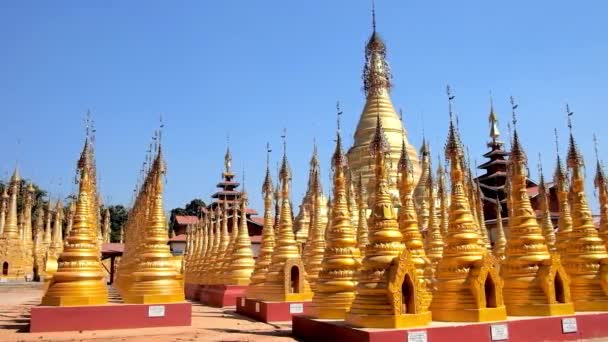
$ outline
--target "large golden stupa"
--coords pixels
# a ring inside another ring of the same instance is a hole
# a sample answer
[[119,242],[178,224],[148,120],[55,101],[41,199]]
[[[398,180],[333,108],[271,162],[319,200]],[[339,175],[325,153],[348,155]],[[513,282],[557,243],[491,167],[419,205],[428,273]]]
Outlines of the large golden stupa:
[[408,141],[407,133],[400,118],[396,112],[389,95],[391,88],[391,76],[390,67],[386,59],[386,46],[380,35],[376,32],[375,17],[374,17],[372,34],[366,46],[365,53],[365,63],[363,73],[364,90],[366,95],[366,102],[355,131],[353,144],[347,154],[349,166],[353,175],[361,174],[363,183],[365,184],[369,194],[373,194],[375,176],[373,168],[374,162],[369,153],[369,147],[374,135],[377,115],[379,115],[383,125],[386,139],[390,146],[386,159],[389,175],[389,190],[393,198],[393,202],[398,203],[398,192],[396,187],[398,176],[397,168],[401,153],[402,140],[405,140],[406,150],[413,164],[415,181],[419,178],[421,171],[416,150]]

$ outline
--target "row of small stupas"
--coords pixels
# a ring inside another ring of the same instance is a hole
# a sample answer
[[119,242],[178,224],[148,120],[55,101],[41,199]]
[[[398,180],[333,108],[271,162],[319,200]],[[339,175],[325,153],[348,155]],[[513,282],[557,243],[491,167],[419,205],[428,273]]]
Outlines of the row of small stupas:
[[[171,303],[184,302],[183,283],[180,271],[181,263],[172,256],[167,244],[169,237],[163,206],[163,180],[165,168],[161,150],[160,134],[154,137],[159,140],[144,165],[149,165],[149,169],[144,169],[144,178],[138,189],[133,205],[129,212],[127,223],[121,233],[121,241],[124,237],[124,252],[118,264],[115,286],[124,303]],[[93,156],[90,149],[90,140],[88,135],[78,164],[79,176],[79,188],[75,205],[72,228],[64,239],[63,249],[59,254],[56,271],[51,275],[41,305],[52,306],[69,306],[102,305],[108,303],[109,299],[105,273],[102,266],[98,224],[99,209],[96,185],[96,171]]]
[[[18,169],[15,169],[10,181],[4,189],[0,203],[0,262],[2,266],[1,278],[13,280],[23,280],[27,278],[38,280],[50,278],[57,268],[57,260],[63,249],[64,239],[71,232],[75,211],[75,202],[70,202],[66,211],[59,199],[54,206],[50,200],[46,204],[41,201],[36,204],[35,189],[31,183],[27,185],[21,178]],[[110,215],[107,209],[102,215],[98,213],[96,223],[100,221],[97,239],[99,245],[105,242],[109,242]],[[83,155],[87,153],[92,154],[92,150],[84,150]],[[22,204],[19,211],[18,203]]]
[[[308,186],[294,230],[290,193],[291,176],[285,152],[275,194],[268,167],[262,190],[264,198],[264,226],[259,254],[255,263],[247,234],[235,224],[230,235],[221,209],[202,224],[189,231],[185,273],[186,283],[204,284],[247,285],[246,297],[264,301],[299,301],[312,299],[313,317],[341,319],[354,326],[392,328],[427,324],[430,320],[451,321],[489,321],[506,319],[506,315],[525,316],[570,314],[576,311],[608,311],[608,267],[608,190],[599,160],[595,183],[599,193],[601,216],[599,232],[595,227],[584,187],[583,159],[570,132],[566,172],[558,156],[551,193],[542,176],[537,189],[528,177],[527,159],[514,122],[510,153],[502,149],[495,112],[490,110],[490,161],[480,166],[488,174],[474,179],[465,159],[459,133],[452,120],[452,94],[448,91],[450,118],[445,154],[450,167],[445,172],[440,164],[435,173],[432,169],[428,144],[423,143],[421,163],[407,139],[407,135],[389,97],[391,75],[385,57],[385,45],[375,30],[367,45],[363,80],[367,101],[357,128],[353,147],[344,155],[339,131],[333,160],[333,197],[328,203],[321,190],[317,154],[313,154]],[[491,216],[496,226],[491,245],[485,216]],[[551,219],[556,217],[558,221],[557,234]],[[507,217],[508,226],[503,229],[503,216]],[[449,175],[451,192],[444,176]],[[246,208],[246,195],[240,205]]]
[[[390,147],[383,130],[381,117],[377,114],[377,126],[369,149],[374,161],[375,177],[370,209],[359,199],[357,209],[350,209],[347,175],[349,171],[339,132],[333,160],[333,196],[329,209],[329,225],[320,224],[319,213],[324,204],[318,192],[313,192],[309,238],[304,250],[300,250],[293,228],[289,183],[291,178],[286,153],[280,171],[280,195],[275,194],[268,167],[263,185],[264,205],[264,226],[260,254],[255,262],[246,226],[234,227],[229,235],[224,210],[219,210],[203,226],[189,232],[185,282],[203,284],[248,285],[246,297],[270,301],[298,301],[312,299],[313,317],[346,319],[347,323],[357,326],[391,328],[425,324],[432,319],[443,321],[482,321],[506,319],[506,315],[526,316],[571,314],[575,311],[608,311],[608,290],[602,280],[608,276],[608,269],[603,266],[608,260],[608,187],[599,161],[595,185],[600,195],[601,221],[599,233],[594,224],[584,187],[583,160],[571,132],[569,142],[566,172],[558,156],[554,177],[559,198],[559,229],[556,235],[547,215],[538,220],[528,195],[527,158],[514,123],[512,149],[507,168],[508,239],[502,227],[501,206],[495,207],[498,224],[497,242],[492,250],[484,225],[479,187],[471,178],[464,161],[463,147],[457,130],[451,120],[445,152],[450,166],[451,191],[449,202],[440,167],[436,193],[433,172],[428,172],[426,197],[430,207],[428,231],[423,237],[415,208],[416,173],[403,141],[398,166],[399,211],[395,208],[390,190],[387,157]],[[356,189],[360,199],[365,191],[359,179]],[[547,212],[547,196],[542,194],[541,203]],[[241,211],[247,206],[247,196],[242,196]],[[312,177],[312,189],[318,186],[316,177]]]

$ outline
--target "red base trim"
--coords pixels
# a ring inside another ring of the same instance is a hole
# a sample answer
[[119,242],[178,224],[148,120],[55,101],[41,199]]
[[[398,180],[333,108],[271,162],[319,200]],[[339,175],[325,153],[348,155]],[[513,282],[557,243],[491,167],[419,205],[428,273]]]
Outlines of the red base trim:
[[184,287],[185,297],[186,299],[191,300],[198,300],[200,296],[201,289],[201,285],[200,284],[186,283]]
[[254,319],[260,321],[268,323],[291,321],[293,317],[303,314],[307,314],[309,313],[311,301],[293,302],[267,302],[249,298],[239,297],[236,303],[236,312],[240,314]]
[[[601,313],[578,313],[573,316],[521,318],[510,318],[506,321],[498,322],[449,325],[453,323],[434,322],[430,326],[407,329],[360,329],[348,326],[343,321],[325,320],[320,320],[305,316],[293,316],[292,332],[295,337],[304,341],[317,341],[326,340],[358,342],[408,341],[408,335],[414,332],[426,331],[428,341],[441,342],[465,341],[470,342],[492,342],[491,331],[491,325],[506,325],[508,330],[508,342],[554,341],[573,341],[608,336],[608,313]],[[577,332],[564,333],[562,329],[562,319],[576,317]]]
[[[182,326],[190,326],[192,309],[190,303],[172,303],[170,304],[115,304],[95,306],[63,307],[40,306],[31,308],[30,332],[48,332],[94,330],[122,329],[159,327]],[[164,306],[164,317],[149,317],[149,310],[150,306],[157,307]]]
[[200,302],[205,305],[222,308],[223,307],[229,307],[236,306],[237,297],[243,296],[247,286],[227,285],[205,285],[207,286],[202,286],[199,297]]

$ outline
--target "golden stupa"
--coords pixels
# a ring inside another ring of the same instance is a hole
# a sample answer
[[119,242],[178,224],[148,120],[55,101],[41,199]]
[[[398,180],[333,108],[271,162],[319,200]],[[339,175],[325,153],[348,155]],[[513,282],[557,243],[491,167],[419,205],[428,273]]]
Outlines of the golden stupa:
[[608,247],[608,185],[602,164],[597,156],[597,146],[596,149],[596,173],[594,179],[594,184],[597,190],[599,200],[600,210],[600,216],[599,233],[600,237],[604,240],[604,244]]
[[452,187],[449,214],[449,227],[444,239],[443,257],[437,267],[435,289],[431,306],[433,320],[467,322],[494,321],[506,319],[506,311],[502,297],[502,281],[496,269],[496,260],[481,242],[477,222],[474,221],[464,187],[463,152],[459,136],[452,119],[451,101],[454,97],[448,92],[450,103],[450,115],[449,132],[446,148],[446,156],[450,163],[450,174]]
[[25,275],[31,272],[31,268],[28,272],[26,261],[24,257],[25,252],[18,225],[17,198],[21,184],[21,178],[18,169],[15,168],[8,187],[9,187],[8,209],[3,229],[3,233],[0,239],[0,264],[2,271],[0,278],[14,280],[24,280]]
[[[108,292],[104,279],[97,242],[97,237],[92,220],[93,216],[91,212],[92,204],[93,183],[90,175],[91,161],[87,153],[79,162],[80,182],[73,227],[63,246],[63,251],[59,257],[57,270],[50,279],[47,290],[42,299],[41,305],[56,306],[73,306],[106,304],[108,300]],[[84,145],[86,151],[88,143],[88,135]]]
[[326,242],[325,233],[328,222],[324,222],[322,212],[324,199],[319,195],[322,194],[321,183],[320,170],[316,170],[313,175],[312,190],[312,218],[310,226],[309,242],[307,243],[305,264],[307,279],[313,292],[315,291],[317,278],[319,273],[322,268],[322,263],[325,250],[325,246]]
[[356,281],[356,275],[360,258],[357,242],[356,229],[352,222],[349,211],[345,176],[346,160],[342,149],[341,138],[338,132],[335,152],[332,159],[334,189],[333,190],[333,199],[331,223],[327,230],[326,241],[320,270],[317,278],[312,301],[311,316],[323,319],[343,319],[350,308],[355,297]]
[[[366,247],[365,254],[357,276],[356,294],[350,310],[346,317],[346,324],[368,328],[400,328],[427,324],[431,318],[430,312],[424,310],[423,302],[428,288],[420,278],[415,259],[419,257],[410,253],[405,247],[388,185],[389,171],[387,167],[387,156],[391,149],[383,131],[381,118],[379,113],[376,118],[376,126],[374,136],[369,151],[374,159],[375,172],[374,193],[369,228],[369,243]],[[413,164],[406,176],[413,185]],[[416,224],[415,213],[410,206],[410,211]]]
[[439,164],[437,170],[437,190],[439,201],[440,231],[441,229],[442,238],[446,236],[448,231],[449,221],[448,213],[449,205],[448,190],[446,184],[445,173],[445,169],[444,169],[440,159],[439,160]]
[[[407,263],[415,267],[417,273],[416,278],[419,284],[414,284],[416,305],[415,309],[411,307],[411,303],[406,303],[404,298],[403,304],[408,305],[408,309],[407,313],[421,315],[419,319],[424,320],[428,312],[428,308],[431,302],[431,295],[430,291],[421,291],[420,289],[431,289],[433,269],[431,262],[426,256],[424,240],[421,233],[422,227],[419,225],[421,221],[417,217],[415,206],[415,182],[413,170],[413,165],[409,158],[406,148],[405,141],[402,141],[401,156],[399,162],[398,169],[401,176],[398,184],[399,186],[400,202],[401,206],[398,219],[400,231],[402,235],[402,240],[405,245],[405,249],[408,255]],[[427,160],[424,166],[427,170],[422,172],[425,176],[425,181],[428,182],[430,176],[430,160]],[[428,213],[428,199],[421,198],[419,204],[427,203],[421,207]],[[426,218],[424,224],[428,224],[428,218]],[[425,149],[428,155],[428,145]],[[413,277],[409,273],[408,277]],[[411,297],[413,301],[415,297]],[[428,317],[430,320],[430,313]]]
[[564,254],[562,258],[564,266],[571,280],[570,289],[575,311],[608,311],[608,285],[606,279],[608,275],[608,252],[594,225],[592,215],[588,204],[584,186],[584,161],[578,149],[571,130],[570,134],[567,164],[571,172],[571,178],[569,194],[572,208],[572,230],[569,234]]
[[[399,203],[396,186],[398,175],[397,165],[401,154],[400,147],[402,140],[406,140],[406,149],[413,164],[414,178],[417,182],[421,172],[416,150],[408,141],[406,131],[400,118],[397,114],[390,98],[391,83],[392,75],[386,57],[386,45],[376,30],[375,19],[375,13],[372,13],[373,19],[373,31],[365,48],[365,63],[363,73],[363,79],[366,102],[355,131],[353,144],[347,153],[349,168],[353,174],[360,174],[370,195],[374,194],[374,183],[375,177],[373,167],[374,161],[369,152],[369,147],[373,140],[376,122],[376,115],[380,115],[390,149],[386,154],[389,192],[394,203]],[[371,203],[371,197],[367,203]]]
[[500,268],[500,273],[504,282],[503,291],[503,296],[508,315],[517,316],[548,316],[574,314],[574,311],[570,297],[569,280],[557,254],[551,255],[531,204],[526,185],[527,177],[527,159],[526,154],[519,140],[518,134],[514,119],[513,141],[509,160],[510,194],[511,199],[510,232],[505,253],[506,257]]
[[259,287],[257,299],[268,301],[286,301],[284,302],[310,300],[313,294],[308,283],[304,266],[294,234],[292,224],[290,196],[290,183],[291,177],[285,149],[280,171],[281,185],[281,210],[279,227],[275,230],[276,234],[276,243],[275,248],[272,254],[271,263],[267,272],[265,282]]
[[248,232],[246,214],[248,197],[246,192],[243,190],[241,197],[241,217],[240,226],[233,245],[233,249],[226,254],[225,258],[230,258],[230,262],[226,267],[225,273],[223,279],[223,284],[244,286],[249,285],[250,281],[251,275],[255,267],[255,261],[253,257],[253,253],[251,247],[251,241]]
[[139,304],[184,302],[184,297],[183,285],[180,274],[173,260],[169,249],[167,224],[163,208],[163,179],[165,168],[161,147],[159,145],[149,171],[137,196],[127,224],[127,239],[125,245],[125,252],[119,267],[117,285],[124,302]]
[[267,164],[266,173],[263,184],[262,189],[264,200],[264,221],[261,242],[258,256],[256,261],[254,270],[251,276],[250,283],[246,291],[246,297],[255,299],[257,288],[263,284],[266,279],[266,276],[271,263],[272,255],[275,245],[275,234],[273,226],[273,214],[272,210],[273,198],[273,187],[272,180],[268,163],[269,158],[267,155]]

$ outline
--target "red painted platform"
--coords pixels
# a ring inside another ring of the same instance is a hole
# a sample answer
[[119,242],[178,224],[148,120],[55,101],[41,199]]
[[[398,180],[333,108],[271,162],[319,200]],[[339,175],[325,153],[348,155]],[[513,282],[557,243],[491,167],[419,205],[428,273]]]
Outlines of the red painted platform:
[[48,332],[94,330],[122,329],[159,327],[182,326],[190,326],[192,309],[190,303],[172,303],[170,304],[112,304],[96,306],[61,307],[39,306],[31,308],[30,332]]
[[184,288],[185,298],[189,300],[194,300],[198,301],[200,296],[201,289],[203,285],[190,283],[185,283]]
[[201,287],[199,298],[200,302],[205,305],[221,308],[224,307],[231,307],[236,306],[237,297],[242,297],[247,287],[248,286],[226,285],[206,285]]
[[311,301],[293,302],[267,302],[249,298],[239,297],[236,303],[236,312],[240,314],[254,319],[260,321],[268,323],[291,321],[293,316],[304,315],[309,313]]
[[461,341],[474,342],[506,341],[513,342],[554,341],[574,341],[608,336],[608,313],[578,313],[572,316],[544,317],[511,317],[506,321],[486,323],[464,323],[432,322],[429,326],[409,329],[364,329],[347,326],[343,321],[314,319],[307,316],[293,316],[292,332],[295,337],[303,341],[338,341],[361,342],[414,341],[445,342]]

